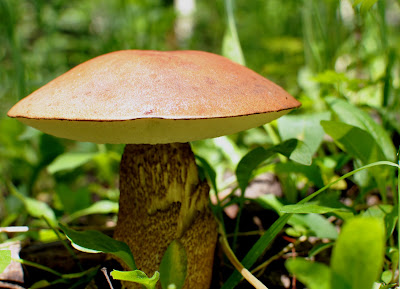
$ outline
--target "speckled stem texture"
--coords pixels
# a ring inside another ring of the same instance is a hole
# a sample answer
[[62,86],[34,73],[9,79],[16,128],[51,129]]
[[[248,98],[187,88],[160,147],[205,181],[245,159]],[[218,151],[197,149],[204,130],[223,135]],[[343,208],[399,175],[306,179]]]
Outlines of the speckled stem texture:
[[[127,243],[132,250],[137,267],[151,277],[155,271],[159,271],[159,266],[164,253],[171,241],[177,239],[183,244],[186,250],[188,261],[188,271],[184,286],[185,289],[205,289],[209,288],[211,280],[214,252],[217,236],[217,226],[209,206],[209,187],[205,181],[199,181],[197,168],[194,157],[189,144],[174,143],[159,145],[127,145],[122,158],[120,170],[120,205],[118,217],[118,222],[114,237]],[[141,286],[130,283],[127,288],[141,288]],[[159,282],[157,288],[161,288]]]

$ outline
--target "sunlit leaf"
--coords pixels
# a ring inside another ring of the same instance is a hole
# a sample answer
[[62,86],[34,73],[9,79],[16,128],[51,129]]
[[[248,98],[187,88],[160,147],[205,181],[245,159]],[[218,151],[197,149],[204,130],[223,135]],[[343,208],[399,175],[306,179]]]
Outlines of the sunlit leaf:
[[302,258],[288,259],[285,264],[286,268],[293,274],[305,285],[310,289],[331,289],[330,284],[331,272],[330,268],[326,265],[321,263],[309,261]]
[[341,233],[334,247],[332,255],[331,264],[333,275],[331,281],[332,288],[344,288],[359,289],[372,288],[373,284],[379,277],[382,267],[384,259],[385,237],[385,231],[383,223],[380,219],[372,218],[356,217],[344,223],[346,224],[342,227]]
[[133,282],[141,284],[147,288],[145,289],[154,289],[158,280],[159,280],[160,276],[159,272],[155,272],[153,276],[149,279],[146,274],[143,272],[139,270],[129,271],[124,271],[112,270],[111,275],[114,279]]
[[338,232],[336,226],[330,222],[329,221],[326,217],[318,214],[305,214],[307,215],[300,216],[299,220],[303,222],[304,222],[304,226],[305,226],[317,237],[322,239],[325,238],[333,240],[337,239],[338,235]]
[[251,151],[242,158],[237,167],[236,172],[237,179],[240,187],[243,191],[246,188],[252,176],[253,170],[257,168],[261,164],[265,161],[273,156],[274,154],[279,153],[289,158],[294,158],[294,160],[302,164],[308,165],[311,164],[311,156],[309,153],[309,151],[304,148],[300,149],[293,155],[297,148],[301,147],[303,143],[299,141],[294,139],[290,139],[278,145],[266,149],[262,147],[259,147]]
[[343,210],[343,208],[337,208],[322,206],[317,204],[309,203],[305,203],[307,204],[302,204],[286,205],[279,210],[283,213],[296,213],[305,214],[310,213],[323,214],[340,210]]
[[69,152],[62,154],[55,158],[53,162],[47,167],[48,172],[52,174],[62,171],[67,170],[72,170],[90,161],[97,154],[95,153],[84,153]]
[[359,128],[342,122],[330,121],[322,121],[321,124],[326,132],[328,134],[344,148],[344,150],[362,161],[364,165],[370,163],[381,160],[385,160],[385,157],[382,152],[375,139],[367,132]]
[[369,114],[359,108],[344,100],[331,97],[325,99],[340,120],[345,123],[359,128],[369,133],[378,145],[382,151],[384,155],[386,160],[394,161],[396,158],[396,150],[390,137],[383,127],[376,122]]
[[94,214],[104,214],[117,213],[119,208],[119,204],[116,202],[106,200],[103,200],[96,202],[87,208],[77,211],[73,213],[68,217],[69,221],[79,218],[83,216]]
[[296,115],[286,115],[282,117],[277,120],[279,133],[283,141],[293,138],[298,139],[302,141],[307,145],[310,150],[310,153],[313,154],[317,151],[323,139],[325,133],[320,123],[321,120],[330,120],[331,116],[331,112],[324,112],[322,113],[315,113]]
[[161,261],[160,268],[161,280],[160,278],[161,285],[163,289],[168,289],[169,284],[174,284],[176,289],[181,289],[184,285],[187,273],[187,258],[186,251],[182,243],[177,240],[173,240],[168,247]]
[[9,250],[0,250],[0,273],[2,273],[8,266],[11,262],[11,251]]

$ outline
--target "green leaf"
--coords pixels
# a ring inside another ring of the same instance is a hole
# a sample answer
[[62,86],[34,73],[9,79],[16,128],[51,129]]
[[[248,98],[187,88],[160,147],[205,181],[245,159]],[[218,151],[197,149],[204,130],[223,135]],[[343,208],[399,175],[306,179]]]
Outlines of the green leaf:
[[[266,149],[262,147],[259,147],[251,151],[244,156],[240,161],[238,165],[236,170],[236,174],[239,185],[243,192],[248,184],[252,176],[253,170],[257,168],[261,164],[275,154],[280,153],[285,156],[291,158],[294,151],[300,146],[304,143],[294,139],[290,139],[278,145]],[[308,165],[311,164],[311,159],[307,152],[303,156],[299,152],[294,156],[295,160],[302,164]]]
[[346,222],[333,249],[331,263],[331,267],[333,274],[331,281],[331,288],[344,288],[359,289],[372,288],[374,281],[378,279],[381,271],[384,259],[385,237],[385,231],[383,223],[380,219],[372,218],[356,217]]
[[173,240],[168,247],[161,261],[160,268],[161,279],[160,281],[163,289],[167,289],[170,284],[174,284],[176,289],[181,289],[183,286],[186,278],[187,272],[187,258],[186,251],[182,243],[177,240]]
[[152,277],[148,278],[146,274],[143,272],[139,270],[129,271],[124,271],[112,270],[111,275],[114,279],[118,280],[127,281],[138,283],[143,285],[148,289],[154,289],[156,285],[156,284],[160,277],[160,273],[156,271]]
[[373,137],[369,133],[364,130],[359,128],[342,122],[330,121],[321,121],[321,124],[326,132],[328,134],[336,141],[341,144],[344,150],[355,157],[361,160],[363,164],[368,164],[377,161],[386,159],[382,151]]
[[323,216],[318,214],[307,214],[303,216],[299,216],[299,220],[305,223],[302,223],[319,238],[325,238],[333,240],[337,239],[338,235],[338,233],[336,227]]
[[41,280],[39,281],[38,281],[33,284],[28,288],[33,289],[45,288],[51,286],[51,283],[49,281],[45,280]]
[[0,273],[2,273],[8,266],[11,262],[11,250],[0,250]]
[[331,289],[330,285],[331,273],[330,268],[326,265],[321,263],[308,261],[302,258],[298,258],[294,259],[290,259],[286,261],[285,265],[289,272],[293,274],[305,285],[310,289]]
[[344,100],[331,97],[325,98],[331,108],[341,121],[350,125],[355,126],[369,133],[376,142],[382,151],[385,157],[385,160],[396,161],[396,150],[390,137],[383,127],[377,123],[369,114],[348,102]]
[[127,266],[131,269],[136,269],[136,267],[133,256],[129,247],[127,244],[121,241],[115,240],[108,236],[98,231],[90,230],[84,231],[82,232],[73,230],[61,224],[59,224],[60,227],[65,234],[67,238],[71,241],[73,247],[78,250],[88,253],[106,253],[111,254],[117,257],[125,262]]
[[215,171],[207,161],[207,160],[197,155],[194,157],[199,161],[201,166],[203,169],[207,179],[209,180],[213,188],[216,194],[218,191],[216,180],[216,176],[217,176]]
[[318,205],[319,204],[308,203],[304,203],[306,204],[301,204],[287,205],[279,209],[283,213],[292,213],[305,214],[310,213],[323,214],[337,211],[341,210],[345,210],[342,208],[336,208]]
[[48,165],[47,169],[49,173],[54,174],[61,171],[66,170],[72,170],[88,162],[93,159],[94,156],[96,156],[96,153],[84,153],[69,152],[62,154],[57,157]]
[[277,120],[278,128],[279,133],[283,141],[294,138],[302,141],[306,144],[310,151],[311,155],[315,154],[321,143],[322,143],[323,137],[325,133],[320,123],[321,120],[331,120],[331,112],[324,112],[322,113],[314,113],[298,115],[286,115],[282,117]]
[[26,196],[19,192],[15,186],[9,182],[8,186],[10,190],[10,192],[23,202],[24,205],[29,215],[36,218],[40,218],[44,217],[52,226],[55,226],[57,223],[56,217],[54,212],[51,207],[47,204],[43,202],[37,200]]
[[398,219],[398,208],[396,205],[384,218],[386,229],[386,237],[388,240],[393,233],[396,227],[396,226]]
[[398,213],[397,206],[393,207],[392,205],[381,204],[379,205],[375,205],[368,208],[362,215],[364,217],[372,217],[381,219],[385,223],[386,233],[386,238],[389,239],[395,229],[398,217]]
[[298,163],[292,162],[286,162],[284,163],[280,162],[275,165],[275,170],[274,170],[277,175],[279,175],[283,173],[287,174],[292,173],[298,173],[302,174],[311,182],[316,186],[319,188],[324,186],[324,182],[322,178],[320,166],[319,168],[314,161],[311,165],[303,165]]
[[87,208],[77,211],[71,214],[68,219],[69,221],[85,216],[93,214],[102,214],[117,213],[119,208],[119,206],[117,202],[110,201],[106,200],[103,200],[96,202]]

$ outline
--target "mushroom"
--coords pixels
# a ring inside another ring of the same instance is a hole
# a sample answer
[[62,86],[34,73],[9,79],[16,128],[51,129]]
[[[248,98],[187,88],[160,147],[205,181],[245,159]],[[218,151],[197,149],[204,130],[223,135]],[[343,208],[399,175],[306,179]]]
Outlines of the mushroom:
[[[213,258],[217,235],[217,226],[209,206],[209,187],[205,181],[200,181],[194,157],[188,142],[231,134],[267,123],[297,107],[301,104],[280,87],[249,69],[215,54],[197,51],[172,51],[166,52],[154,51],[124,50],[110,53],[97,57],[79,65],[45,85],[20,101],[8,111],[8,116],[15,118],[28,125],[55,136],[79,141],[126,144],[120,166],[120,207],[114,237],[127,243],[132,251],[138,268],[148,274],[153,274],[158,268],[165,250],[173,240],[179,240],[186,250],[188,260],[186,281],[183,288],[198,289],[209,288],[212,272]],[[131,288],[141,288],[133,284]]]

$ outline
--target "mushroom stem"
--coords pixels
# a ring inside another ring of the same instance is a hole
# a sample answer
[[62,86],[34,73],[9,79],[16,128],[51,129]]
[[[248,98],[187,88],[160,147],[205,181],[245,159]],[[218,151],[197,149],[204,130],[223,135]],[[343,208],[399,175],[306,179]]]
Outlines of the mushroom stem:
[[[126,242],[132,250],[137,267],[149,275],[159,270],[160,263],[166,249],[173,240],[179,240],[185,248],[187,256],[187,275],[183,289],[204,289],[209,288],[211,280],[214,253],[217,237],[217,226],[209,206],[209,188],[206,182],[199,180],[197,168],[194,157],[189,144],[173,143],[174,144],[150,145],[127,145],[121,161],[120,172],[120,206],[117,226],[114,237],[119,240]],[[132,283],[126,288],[141,288],[141,286]],[[158,283],[158,288],[162,287]]]

